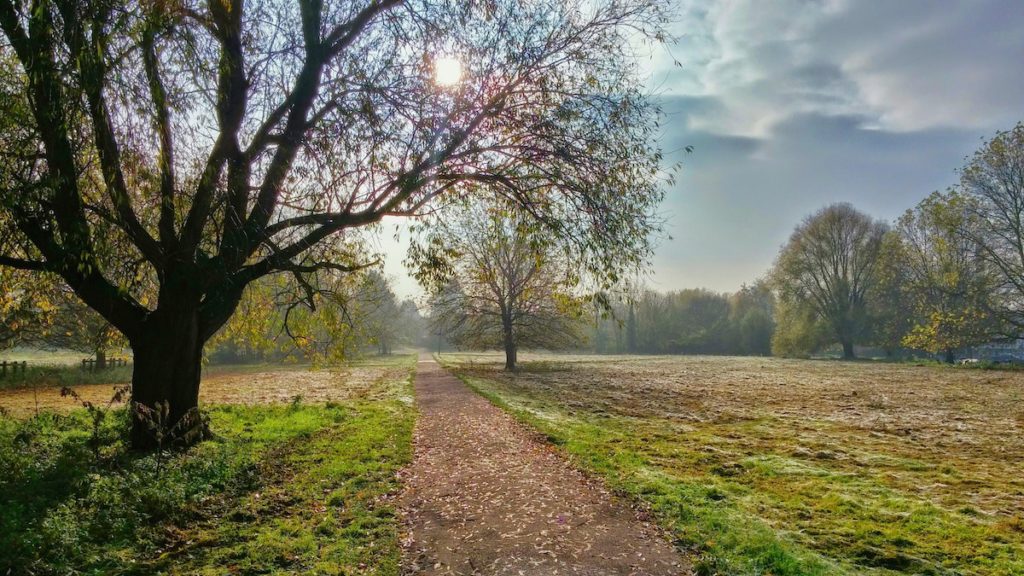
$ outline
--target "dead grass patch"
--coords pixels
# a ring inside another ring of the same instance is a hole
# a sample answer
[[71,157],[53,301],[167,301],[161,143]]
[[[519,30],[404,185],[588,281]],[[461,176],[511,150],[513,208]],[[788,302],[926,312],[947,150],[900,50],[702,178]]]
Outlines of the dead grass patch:
[[[288,403],[298,398],[307,403],[340,402],[353,399],[372,399],[381,392],[374,384],[384,381],[405,379],[409,369],[409,357],[396,357],[377,360],[371,359],[346,367],[314,369],[307,366],[259,366],[217,367],[204,377],[200,389],[200,404],[255,405]],[[61,397],[59,387],[44,387],[36,389],[28,388],[0,390],[0,408],[17,417],[34,414],[36,410],[66,412],[79,408],[78,404]],[[115,383],[82,385],[73,387],[84,400],[104,404],[110,399]]]

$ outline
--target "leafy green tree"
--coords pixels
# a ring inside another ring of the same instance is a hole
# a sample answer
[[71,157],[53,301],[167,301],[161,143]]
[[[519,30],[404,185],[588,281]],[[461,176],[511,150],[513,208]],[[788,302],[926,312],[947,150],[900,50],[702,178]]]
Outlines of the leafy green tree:
[[326,271],[313,291],[310,285],[298,285],[295,278],[281,275],[262,278],[248,286],[235,314],[206,344],[205,353],[208,358],[236,362],[250,360],[310,361],[316,364],[326,363],[347,358],[356,352],[358,337],[357,331],[350,319],[351,299],[359,274],[332,274]]
[[398,302],[387,278],[375,268],[344,275],[325,270],[316,285],[296,285],[297,279],[283,276],[268,277],[250,284],[236,314],[209,343],[209,355],[236,359],[240,356],[310,361],[316,364],[343,361],[370,349],[379,354],[390,354],[396,345],[415,344],[419,341],[422,321],[415,304],[410,301]]
[[421,312],[420,308],[414,300],[407,298],[399,303],[397,320],[399,328],[397,341],[399,345],[412,346],[430,345],[431,341],[427,329],[426,321]]
[[626,342],[627,344],[626,351],[631,354],[637,353],[638,347],[638,341],[636,311],[636,305],[631,297],[627,302],[626,335]]
[[727,352],[745,355],[771,355],[771,341],[775,328],[775,298],[768,282],[764,280],[759,280],[751,285],[745,285],[729,298],[730,306],[729,316],[732,327],[731,346]]
[[[660,152],[650,144],[657,109],[642,94],[632,57],[639,38],[663,39],[668,0],[568,0],[457,2],[426,0],[291,0],[134,2],[126,0],[0,0],[0,211],[0,266],[58,273],[78,296],[126,336],[134,353],[133,400],[150,408],[166,401],[170,423],[197,411],[203,345],[231,318],[250,282],[279,272],[308,277],[321,270],[350,271],[371,261],[351,235],[387,215],[412,217],[473,194],[472,182],[496,187],[553,235],[574,246],[580,261],[610,283],[648,256],[661,192]],[[434,81],[433,61],[443,55],[461,59],[463,76],[451,86]],[[155,443],[143,422],[133,422],[132,444],[140,448]]]
[[667,351],[673,353],[706,354],[718,354],[726,351],[726,341],[729,336],[729,325],[730,306],[728,298],[721,294],[702,289],[684,289],[667,294],[668,305],[667,324]]
[[878,264],[878,287],[873,291],[868,305],[872,328],[870,339],[872,343],[881,347],[890,358],[905,346],[904,339],[914,325],[916,311],[910,288],[911,281],[906,262],[907,255],[899,230],[891,230],[883,237]]
[[776,307],[775,320],[776,324],[771,341],[771,350],[773,355],[787,357],[804,357],[830,343],[832,338],[830,328],[821,318],[812,306],[803,301],[783,295],[779,299]]
[[1018,338],[1024,329],[1024,123],[1018,123],[1013,129],[999,132],[974,154],[960,172],[960,181],[949,201],[961,202],[966,213],[959,231],[979,248],[976,257],[991,266],[997,284],[992,306],[1003,326],[1003,337]]
[[638,329],[638,348],[645,353],[668,353],[667,342],[671,338],[672,330],[670,315],[670,300],[667,296],[653,290],[644,289],[636,300],[636,318]]
[[653,290],[628,286],[623,289],[618,297],[610,299],[610,310],[595,305],[593,347],[597,353],[636,353],[659,354],[678,353],[701,354],[769,354],[774,322],[774,295],[766,282],[760,281],[733,294],[722,294],[702,289],[687,289],[661,293]]
[[[779,255],[772,273],[772,280],[788,312],[807,305],[828,328],[831,338],[842,346],[843,358],[854,358],[854,344],[866,341],[870,333],[868,306],[869,298],[879,281],[878,266],[882,239],[888,228],[886,224],[858,211],[849,204],[841,203],[828,206],[807,217],[795,230]],[[804,314],[797,314],[794,318],[804,318]]]
[[395,345],[406,340],[403,323],[408,321],[409,310],[403,315],[398,300],[384,276],[376,271],[371,271],[359,285],[355,296],[359,303],[358,321],[365,333],[369,343],[376,346],[378,354],[382,356],[390,355]]
[[107,368],[107,352],[122,348],[124,344],[121,334],[100,315],[83,304],[63,282],[59,277],[51,274],[34,274],[11,268],[0,268],[0,350],[19,344],[36,346],[64,348],[83,352],[94,356],[97,370]]
[[958,349],[992,340],[1000,331],[996,317],[992,312],[992,301],[998,280],[981,254],[979,245],[963,232],[970,214],[964,196],[935,192],[901,217],[896,228],[902,245],[898,253],[906,281],[904,293],[914,310],[914,324],[903,339],[903,344],[908,347],[944,354],[946,361],[952,363]]
[[279,338],[283,335],[283,311],[277,299],[277,295],[287,282],[287,276],[273,276],[259,279],[248,285],[235,312],[220,330],[205,343],[204,355],[213,362],[237,362],[260,361],[273,357],[279,352],[280,342]]

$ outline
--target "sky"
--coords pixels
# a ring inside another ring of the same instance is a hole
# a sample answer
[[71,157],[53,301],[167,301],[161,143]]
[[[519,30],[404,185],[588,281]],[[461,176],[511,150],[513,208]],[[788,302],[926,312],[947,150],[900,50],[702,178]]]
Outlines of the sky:
[[[764,275],[799,220],[826,204],[843,201],[879,218],[891,221],[932,192],[954,185],[965,158],[996,132],[1024,120],[1024,0],[680,0],[679,16],[673,27],[677,42],[642,57],[647,82],[666,114],[659,140],[669,163],[683,161],[675,186],[668,189],[663,207],[667,237],[660,240],[648,285],[660,290],[700,287],[729,292]],[[402,267],[403,243],[392,240],[393,225],[386,225],[379,246],[387,254],[386,269],[403,298],[418,292]]]

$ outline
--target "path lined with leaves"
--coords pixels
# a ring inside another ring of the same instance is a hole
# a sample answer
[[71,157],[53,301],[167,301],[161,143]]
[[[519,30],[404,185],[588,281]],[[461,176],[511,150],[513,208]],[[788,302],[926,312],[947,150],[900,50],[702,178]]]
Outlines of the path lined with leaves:
[[652,525],[640,519],[634,510],[573,468],[550,447],[433,362],[420,357],[415,384],[420,417],[416,427],[414,463],[406,472],[406,487],[402,500],[407,533],[404,545],[406,574],[512,575],[665,575],[690,574],[687,563]]

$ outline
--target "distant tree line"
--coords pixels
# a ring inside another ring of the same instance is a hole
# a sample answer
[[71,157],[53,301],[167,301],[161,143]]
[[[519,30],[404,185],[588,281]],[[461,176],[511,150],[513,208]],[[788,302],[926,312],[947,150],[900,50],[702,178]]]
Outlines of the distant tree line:
[[[250,284],[240,303],[238,313],[208,341],[204,349],[205,359],[215,363],[239,363],[288,361],[330,363],[368,354],[389,355],[397,348],[427,345],[424,321],[415,302],[397,297],[388,278],[374,268],[351,273],[322,272],[316,283],[303,283],[299,278],[282,276],[268,277]],[[29,276],[18,270],[0,268],[0,350],[20,346],[48,349],[69,349],[93,355],[97,369],[104,369],[110,353],[131,353],[124,338],[112,325],[82,303],[57,276]]]
[[768,355],[771,351],[771,340],[774,329],[774,296],[767,282],[760,281],[733,294],[722,294],[703,289],[687,289],[663,293],[644,288],[630,291],[613,301],[610,310],[595,304],[591,340],[593,349],[599,353]]
[[595,306],[592,324],[590,348],[599,353],[773,354],[783,356],[805,356],[833,349],[845,358],[854,358],[858,347],[871,347],[889,356],[927,353],[951,362],[963,351],[982,344],[1021,339],[1024,327],[1024,123],[997,134],[975,153],[961,170],[959,184],[944,192],[933,193],[892,223],[873,218],[845,202],[826,206],[799,222],[765,278],[730,295],[699,289],[687,289],[663,293],[644,288],[622,290],[609,306]]
[[356,273],[336,274],[325,272],[315,286],[295,286],[296,279],[284,277],[267,278],[249,286],[237,313],[207,344],[205,354],[214,362],[305,361],[317,363],[331,363],[369,354],[389,355],[397,348],[423,345],[424,322],[415,303],[411,299],[400,300],[394,292],[388,279],[375,268]]
[[517,348],[589,349],[598,353],[779,355],[802,356],[827,352],[853,359],[865,347],[887,356],[931,354],[950,362],[976,345],[1022,338],[1024,326],[1024,124],[997,134],[965,163],[956,187],[931,194],[892,223],[875,218],[844,202],[827,206],[807,216],[798,224],[765,277],[730,294],[695,288],[664,292],[620,281],[591,291],[559,248],[496,205],[432,228],[413,252],[411,261],[447,272],[431,288],[429,325],[437,340],[468,348],[505,348],[507,369],[515,368]]
[[779,355],[799,357],[829,352],[850,359],[866,348],[885,356],[932,355],[950,362],[976,346],[1019,339],[1024,335],[1024,123],[989,139],[959,170],[959,183],[945,192],[935,192],[891,223],[875,218],[846,203],[828,205],[802,219],[764,277],[730,295],[697,288],[663,292],[622,282],[588,291],[556,247],[499,212],[471,214],[466,220],[435,228],[413,261],[444,262],[448,284],[437,284],[431,295],[429,324],[437,340],[468,348],[505,348],[508,368],[514,368],[517,348],[588,349],[598,353]]

